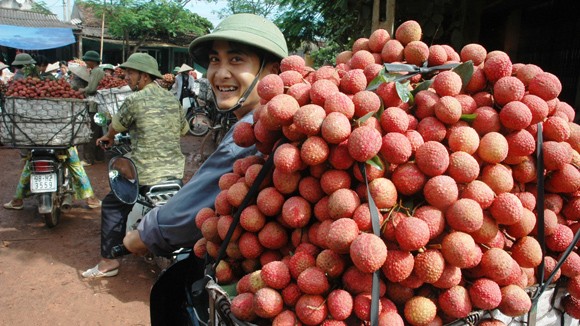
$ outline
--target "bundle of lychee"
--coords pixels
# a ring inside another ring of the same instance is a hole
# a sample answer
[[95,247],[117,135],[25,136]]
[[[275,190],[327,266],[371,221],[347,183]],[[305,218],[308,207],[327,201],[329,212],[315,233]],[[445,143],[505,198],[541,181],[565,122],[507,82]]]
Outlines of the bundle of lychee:
[[[459,53],[447,45],[428,45],[422,42],[420,24],[409,20],[398,27],[394,38],[382,28],[355,42],[351,50],[338,54],[335,67],[307,68],[301,58],[293,55],[281,61],[281,73],[265,76],[256,87],[264,105],[254,110],[254,124],[239,122],[233,132],[234,141],[241,147],[255,145],[262,154],[234,161],[233,172],[221,176],[215,206],[201,210],[195,220],[203,235],[194,248],[195,254],[216,257],[237,209],[242,209],[238,225],[226,249],[227,257],[217,265],[216,278],[221,285],[236,282],[237,294],[232,300],[231,311],[239,319],[258,324],[283,325],[365,325],[370,318],[372,274],[380,270],[379,325],[438,325],[466,317],[474,311],[497,309],[508,317],[528,314],[532,303],[526,289],[539,281],[538,269],[543,259],[545,280],[555,269],[556,262],[571,244],[580,220],[580,126],[574,123],[573,107],[557,99],[562,87],[557,77],[533,64],[513,63],[506,53],[499,51],[488,52],[479,44],[465,45]],[[576,318],[580,317],[580,258],[575,248],[552,279],[571,278],[565,312]],[[265,161],[272,154],[274,169],[262,183],[257,197],[246,207],[239,207]],[[542,125],[545,189],[537,190],[536,152],[538,123]],[[538,195],[544,194],[545,259],[537,235]],[[430,71],[429,75],[414,74],[415,68],[395,75],[384,71],[387,63],[392,67],[455,67]],[[380,236],[372,232],[371,210],[379,212]],[[289,141],[272,150],[282,135]],[[368,188],[358,165],[364,163]],[[396,82],[390,80],[406,76],[410,78]],[[376,205],[369,205],[368,192]]]
[[80,99],[84,98],[82,93],[74,90],[68,82],[64,79],[53,80],[45,79],[41,79],[37,77],[28,77],[21,79],[12,81],[8,84],[8,88],[5,96],[33,98],[76,98]]
[[99,83],[97,87],[98,90],[104,89],[117,88],[128,85],[127,84],[127,82],[123,79],[113,76],[109,75],[105,75],[99,82]]
[[161,79],[157,79],[157,83],[163,88],[166,89],[170,89],[173,85],[175,81],[175,77],[174,75],[170,73],[165,73],[167,74],[163,74],[163,78]]

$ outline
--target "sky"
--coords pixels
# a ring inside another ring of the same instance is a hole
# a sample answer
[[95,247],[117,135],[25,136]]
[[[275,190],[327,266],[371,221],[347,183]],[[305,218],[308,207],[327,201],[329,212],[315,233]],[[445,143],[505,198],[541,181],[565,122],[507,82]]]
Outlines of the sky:
[[[214,10],[219,10],[226,6],[227,0],[220,0],[216,3],[208,3],[207,1],[199,0],[191,0],[191,2],[185,7],[195,13],[209,20],[215,27],[222,19],[219,19],[217,14],[213,13]],[[63,20],[63,3],[67,3],[67,0],[44,0],[49,10],[51,10],[61,20]],[[71,6],[74,4],[74,0],[70,0]],[[70,15],[71,7],[68,11],[67,15]]]

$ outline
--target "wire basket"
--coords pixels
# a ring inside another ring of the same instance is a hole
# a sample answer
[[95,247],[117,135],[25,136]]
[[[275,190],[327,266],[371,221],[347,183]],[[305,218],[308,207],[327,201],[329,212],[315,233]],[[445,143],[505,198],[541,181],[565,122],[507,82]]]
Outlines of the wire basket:
[[43,147],[68,147],[90,142],[91,138],[90,117],[88,111],[88,101],[80,99],[56,98],[46,98],[36,99],[17,97],[7,97],[1,112],[0,123],[0,141],[7,146],[18,148]]
[[117,113],[119,109],[125,101],[126,97],[130,95],[132,92],[129,86],[124,86],[120,87],[97,90],[97,94],[91,99],[97,103],[98,111],[106,114],[110,118]]

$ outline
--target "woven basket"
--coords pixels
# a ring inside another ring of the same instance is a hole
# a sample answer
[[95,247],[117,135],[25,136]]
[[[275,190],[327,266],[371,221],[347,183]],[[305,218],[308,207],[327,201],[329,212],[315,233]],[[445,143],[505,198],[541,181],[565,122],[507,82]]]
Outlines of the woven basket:
[[108,115],[110,119],[119,109],[124,102],[125,98],[131,94],[132,92],[129,86],[124,86],[122,87],[97,90],[97,94],[92,99],[97,103],[98,111]]
[[17,97],[7,97],[0,118],[0,141],[6,145],[17,148],[42,147],[68,147],[88,143],[91,139],[90,117],[88,111],[88,101],[79,99],[51,98],[34,99]]

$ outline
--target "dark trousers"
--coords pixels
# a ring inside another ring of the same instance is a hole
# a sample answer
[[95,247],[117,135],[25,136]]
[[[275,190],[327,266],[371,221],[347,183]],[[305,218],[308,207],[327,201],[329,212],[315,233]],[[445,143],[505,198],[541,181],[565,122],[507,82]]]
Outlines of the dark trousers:
[[81,150],[81,159],[87,162],[92,164],[96,161],[104,161],[104,153],[96,144],[97,139],[103,136],[103,127],[99,126],[94,122],[94,118],[95,112],[90,113],[91,127],[92,134],[91,139],[87,144],[80,146]]
[[118,200],[116,196],[111,192],[109,192],[102,201],[101,214],[101,256],[104,258],[112,259],[111,251],[113,247],[122,244],[126,231],[126,223],[129,215],[134,205],[126,204]]

